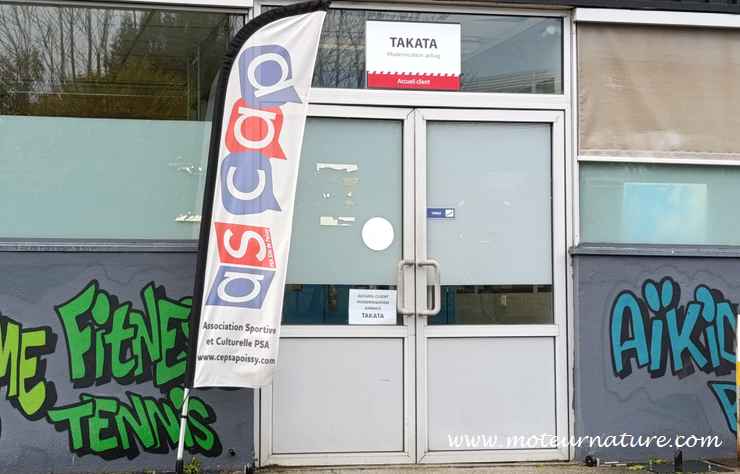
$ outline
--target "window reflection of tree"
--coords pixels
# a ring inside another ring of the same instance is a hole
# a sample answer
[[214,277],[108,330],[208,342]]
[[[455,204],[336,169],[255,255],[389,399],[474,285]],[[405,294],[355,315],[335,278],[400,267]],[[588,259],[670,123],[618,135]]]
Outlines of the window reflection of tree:
[[21,5],[0,5],[0,114],[165,119],[203,119],[210,85],[230,38],[240,25],[241,17],[193,12]]

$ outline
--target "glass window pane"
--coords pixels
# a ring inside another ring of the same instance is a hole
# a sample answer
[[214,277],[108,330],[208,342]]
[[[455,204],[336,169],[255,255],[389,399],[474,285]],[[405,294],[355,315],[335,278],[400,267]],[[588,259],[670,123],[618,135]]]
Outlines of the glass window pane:
[[[283,319],[283,324],[348,324],[349,288],[395,289],[397,265],[402,256],[402,176],[403,122],[391,120],[328,118],[308,117],[298,178]],[[362,231],[365,222],[374,217],[383,217],[393,227],[393,240],[386,250],[372,250],[363,242]]]
[[538,17],[409,12],[395,11],[332,9],[327,16],[322,34],[313,83],[313,87],[338,88],[365,88],[365,21],[374,20],[455,23],[461,24],[462,34],[462,67],[461,90],[472,92],[539,93],[562,94],[562,19],[553,17]]
[[[429,122],[427,126],[428,206],[432,208],[454,208],[454,218],[428,218],[428,254],[440,262],[442,290],[442,312],[431,320],[432,324],[502,324],[552,323],[551,129],[549,124],[447,122]],[[463,162],[453,157],[465,157]]]
[[431,318],[431,324],[551,324],[553,319],[553,308],[552,285],[475,285],[459,286],[449,285],[443,287],[441,310],[439,314]]
[[198,121],[168,121],[5,116],[0,118],[0,153],[3,169],[0,175],[0,195],[6,204],[0,207],[0,236],[8,238],[49,238],[196,239],[199,223],[186,220],[187,216],[200,214],[202,168],[207,152],[211,124]]
[[740,75],[740,31],[735,29],[674,27],[644,25],[579,24],[578,32],[579,154],[584,155],[670,157],[701,159],[727,158],[740,160],[740,116],[736,112],[740,106],[740,91],[736,80]]
[[740,168],[736,167],[602,163],[582,163],[580,170],[580,197],[581,239],[585,242],[716,245],[740,245],[740,216],[736,208],[737,198],[740,187]]
[[0,79],[0,153],[4,170],[0,178],[0,199],[14,204],[0,208],[0,237],[190,239],[197,237],[203,174],[211,125],[206,121],[210,91],[230,39],[243,22],[243,16],[217,13],[127,8],[90,8],[67,6],[0,4]]

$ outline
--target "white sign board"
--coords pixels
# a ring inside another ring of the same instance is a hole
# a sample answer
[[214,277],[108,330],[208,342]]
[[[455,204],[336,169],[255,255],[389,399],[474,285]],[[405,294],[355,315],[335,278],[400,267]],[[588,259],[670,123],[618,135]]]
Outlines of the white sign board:
[[366,62],[367,84],[369,88],[446,90],[460,90],[461,59],[461,24],[387,21],[366,21]]
[[349,325],[395,325],[397,312],[396,305],[396,290],[350,289],[349,296]]

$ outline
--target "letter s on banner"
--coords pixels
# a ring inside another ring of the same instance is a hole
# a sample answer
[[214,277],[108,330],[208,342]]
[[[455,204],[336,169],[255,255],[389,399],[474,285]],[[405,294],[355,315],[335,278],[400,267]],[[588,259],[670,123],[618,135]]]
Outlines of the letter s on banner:
[[[186,385],[190,387],[258,387],[271,382],[278,349],[279,333],[298,170],[310,89],[322,25],[329,5],[329,1],[313,1],[273,9],[249,22],[232,41],[222,68],[216,95],[203,209],[190,332],[191,347]],[[217,338],[241,342],[227,345],[214,344]]]

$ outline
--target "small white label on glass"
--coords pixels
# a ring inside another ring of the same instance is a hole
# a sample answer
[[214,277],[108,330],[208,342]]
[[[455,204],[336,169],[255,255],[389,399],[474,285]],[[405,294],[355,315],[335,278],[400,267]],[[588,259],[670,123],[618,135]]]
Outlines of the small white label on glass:
[[396,323],[396,290],[350,289],[349,296],[349,324],[354,325],[392,325]]

